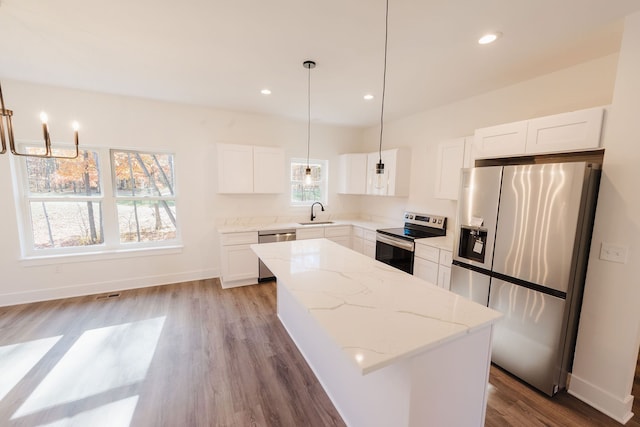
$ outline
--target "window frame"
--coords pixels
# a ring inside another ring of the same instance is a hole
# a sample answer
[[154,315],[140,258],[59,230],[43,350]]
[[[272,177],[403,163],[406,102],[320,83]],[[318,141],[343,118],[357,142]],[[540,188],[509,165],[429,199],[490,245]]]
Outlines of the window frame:
[[[143,150],[127,148],[109,148],[108,152],[111,178],[111,183],[115,217],[116,237],[118,246],[122,248],[155,248],[173,245],[181,241],[179,222],[177,213],[177,174],[175,173],[176,155],[173,151],[163,150]],[[138,196],[119,196],[117,192],[118,185],[115,170],[113,152],[119,152],[143,154],[161,154],[173,156],[173,194],[170,196],[142,195]],[[153,241],[131,242],[122,242],[120,239],[119,224],[118,201],[125,201],[123,200],[148,202],[149,201],[170,200],[173,202],[175,219],[175,237],[171,239]]]
[[[328,181],[329,177],[329,161],[325,159],[309,159],[307,163],[307,158],[298,158],[294,157],[290,159],[289,166],[289,205],[295,207],[306,207],[311,205],[315,202],[321,202],[325,207],[328,206],[328,193],[329,185]],[[318,181],[320,189],[320,196],[319,200],[298,201],[294,200],[293,189],[294,185],[300,185],[298,181],[294,181],[293,176],[293,164],[306,166],[307,164],[310,166],[319,165],[321,169],[321,179]]]
[[[10,166],[16,210],[21,260],[33,265],[75,261],[87,261],[134,256],[136,252],[143,251],[152,254],[174,253],[182,248],[180,221],[176,214],[175,238],[148,242],[120,242],[115,182],[116,178],[111,159],[111,150],[158,154],[171,154],[173,158],[174,179],[173,188],[174,211],[178,212],[178,191],[176,167],[176,153],[172,150],[153,149],[155,150],[127,148],[84,146],[79,150],[97,153],[99,166],[100,195],[56,197],[31,195],[29,191],[29,178],[27,172],[27,157],[11,156]],[[55,200],[80,202],[87,201],[99,202],[101,206],[102,235],[102,243],[87,245],[51,248],[35,248],[33,221],[30,203],[34,201],[57,201]],[[19,145],[22,151],[27,147],[38,147],[42,142],[21,141]],[[58,149],[70,149],[74,146],[67,144],[56,144]]]

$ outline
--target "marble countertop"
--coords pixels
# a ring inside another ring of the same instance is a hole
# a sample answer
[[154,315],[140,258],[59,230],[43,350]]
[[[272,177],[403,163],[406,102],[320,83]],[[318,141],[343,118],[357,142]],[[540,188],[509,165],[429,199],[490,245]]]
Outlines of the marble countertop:
[[416,244],[422,244],[446,250],[451,251],[453,250],[454,242],[454,238],[453,234],[447,236],[418,239],[414,240]]
[[325,239],[313,239],[255,245],[250,246],[278,279],[278,286],[285,286],[353,362],[364,375],[404,359],[436,347],[446,342],[463,337],[471,331],[491,324],[501,318],[501,314],[401,271]]
[[[321,226],[328,227],[344,225],[351,225],[360,227],[374,231],[380,228],[401,227],[403,222],[399,222],[395,224],[391,223],[385,223],[377,221],[371,221],[354,219],[329,220],[333,222],[329,224],[323,224],[303,225],[298,222],[286,221],[282,222],[244,223],[225,224],[217,227],[219,233],[249,232],[256,231],[288,229],[313,228]],[[325,220],[319,219],[320,223]]]

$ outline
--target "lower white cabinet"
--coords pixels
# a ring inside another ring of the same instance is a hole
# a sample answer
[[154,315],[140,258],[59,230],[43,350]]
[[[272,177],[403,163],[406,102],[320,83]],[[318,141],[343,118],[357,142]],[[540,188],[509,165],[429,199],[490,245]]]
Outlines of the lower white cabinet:
[[443,249],[423,243],[416,243],[414,255],[414,270],[413,275],[440,287],[448,290],[450,287],[450,280],[452,256],[452,252],[447,250]]
[[414,268],[413,275],[420,278],[433,284],[438,284],[438,263],[424,259],[416,257],[414,259]]
[[351,247],[355,252],[363,253],[364,243],[363,227],[353,226],[352,229],[351,243]]
[[301,240],[321,238],[325,238],[325,232],[324,227],[320,226],[315,226],[315,225],[311,227],[301,228],[296,229],[296,240]]
[[371,230],[364,230],[363,237],[363,254],[370,257],[375,259],[376,253],[376,232]]
[[220,235],[221,247],[221,284],[223,288],[228,288],[257,283],[258,273],[258,258],[250,247],[251,244],[258,243],[258,232],[240,232],[238,233],[225,233]]
[[351,248],[351,225],[342,225],[336,226],[325,227],[324,233],[326,238],[348,248]]

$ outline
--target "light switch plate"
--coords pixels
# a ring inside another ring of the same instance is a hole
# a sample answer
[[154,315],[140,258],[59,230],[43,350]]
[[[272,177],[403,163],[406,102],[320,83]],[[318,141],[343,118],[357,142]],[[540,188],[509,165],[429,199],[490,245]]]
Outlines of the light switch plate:
[[627,260],[627,254],[628,248],[624,246],[607,243],[603,242],[601,245],[600,256],[598,257],[602,260],[620,263],[625,264]]

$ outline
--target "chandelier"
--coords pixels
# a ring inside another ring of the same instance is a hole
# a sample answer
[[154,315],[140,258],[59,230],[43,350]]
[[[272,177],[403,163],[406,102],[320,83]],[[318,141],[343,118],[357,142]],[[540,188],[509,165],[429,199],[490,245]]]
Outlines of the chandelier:
[[7,138],[10,152],[17,156],[21,156],[41,158],[74,159],[79,155],[78,123],[74,121],[72,125],[74,132],[75,154],[71,156],[57,156],[52,154],[51,142],[48,124],[48,119],[46,113],[41,113],[40,117],[42,122],[45,150],[44,154],[38,154],[20,153],[16,151],[12,121],[13,111],[6,108],[2,94],[1,84],[0,87],[0,139],[2,147],[0,154],[4,154],[7,150]]

